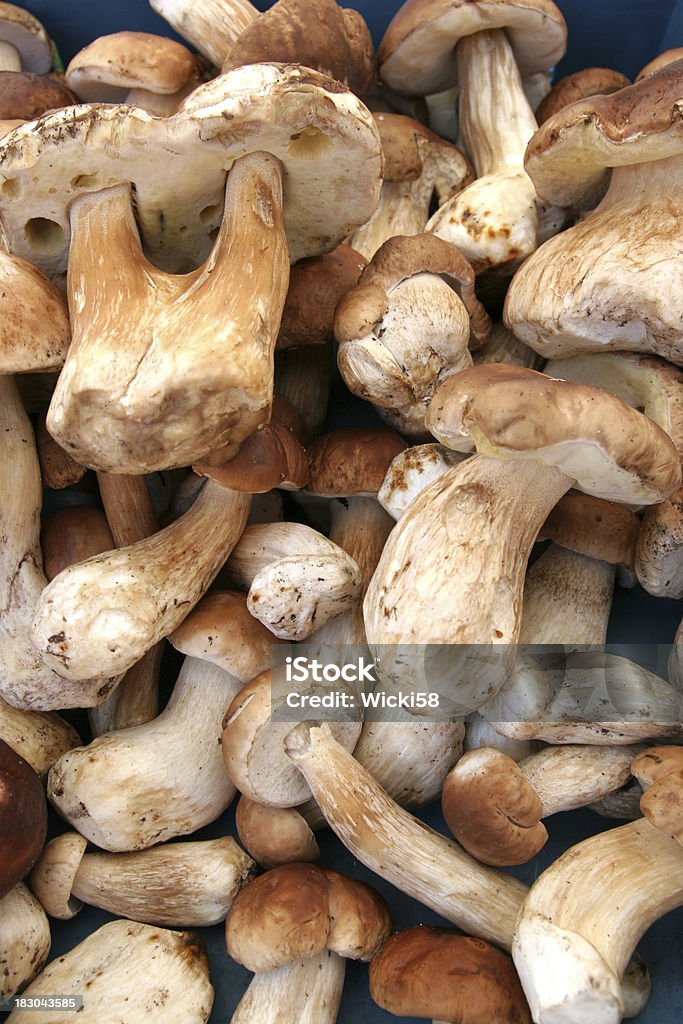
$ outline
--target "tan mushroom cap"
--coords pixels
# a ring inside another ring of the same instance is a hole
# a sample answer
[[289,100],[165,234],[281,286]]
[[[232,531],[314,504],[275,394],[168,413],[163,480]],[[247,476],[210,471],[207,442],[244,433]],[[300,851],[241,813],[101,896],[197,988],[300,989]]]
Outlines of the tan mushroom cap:
[[357,427],[340,429],[321,436],[309,447],[310,469],[310,482],[307,490],[311,493],[327,497],[359,495],[376,495],[394,458],[408,446],[397,433],[386,428]]
[[573,103],[547,120],[529,142],[525,158],[525,168],[542,199],[559,206],[586,209],[595,205],[605,191],[610,168],[644,163],[676,156],[683,153],[683,61],[678,61],[636,83],[608,96],[596,96]]
[[271,970],[300,959],[315,956],[327,948],[347,958],[370,960],[391,932],[391,921],[388,908],[382,898],[369,886],[332,871],[309,864],[281,865],[248,884],[236,898],[226,920],[226,942],[229,954],[239,963],[256,972]]
[[334,314],[340,298],[356,284],[368,260],[349,245],[341,244],[328,253],[300,261],[291,268],[289,285],[276,346],[279,350],[307,345],[322,345],[334,338]]
[[639,754],[634,760],[631,767],[632,773],[642,786],[645,791],[640,801],[640,806],[643,813],[654,826],[677,839],[683,845],[683,748],[679,746],[662,746],[648,749]]
[[275,488],[298,490],[307,484],[309,477],[308,459],[304,449],[292,430],[278,419],[273,417],[270,422],[252,433],[240,446],[238,453],[230,460],[219,465],[195,464],[192,468],[197,475],[210,478],[226,488],[253,494],[267,492]]
[[380,76],[385,83],[399,92],[414,95],[429,95],[446,90],[457,82],[453,51],[459,39],[483,30],[505,29],[522,77],[551,68],[563,55],[566,48],[567,27],[561,12],[550,0],[460,0],[407,0],[392,20],[381,42],[378,52]]
[[659,55],[643,67],[636,77],[635,83],[673,62],[683,59],[683,47],[678,47],[667,50]]
[[335,320],[335,336],[340,343],[365,337],[388,311],[388,292],[405,280],[420,273],[440,274],[461,298],[469,317],[471,337],[475,345],[487,340],[490,334],[491,324],[488,315],[476,296],[474,272],[471,265],[455,246],[431,233],[426,232],[412,236],[395,236],[383,243],[361,275],[358,285],[347,293],[338,305]]
[[613,565],[624,565],[630,569],[634,567],[636,545],[640,529],[640,520],[634,512],[617,503],[586,494],[568,494],[560,500],[546,520],[537,537],[537,541],[550,540],[563,547],[580,554],[605,561]]
[[0,120],[32,120],[49,111],[78,103],[79,99],[72,91],[59,81],[47,76],[39,75],[29,72],[17,72],[5,71],[0,74]]
[[534,370],[503,364],[480,365],[453,375],[437,389],[427,414],[427,426],[440,442],[456,450],[469,451],[474,441],[480,454],[503,458],[531,458],[556,467],[576,482],[575,487],[590,494],[631,505],[653,504],[672,494],[680,486],[681,474],[679,458],[673,443],[659,426],[611,394],[591,386],[551,378]]
[[315,836],[303,815],[295,808],[276,808],[257,803],[242,795],[238,802],[235,815],[235,822],[240,842],[256,861],[267,869],[291,862],[311,862],[318,859],[320,852]]
[[594,95],[608,95],[631,84],[630,79],[621,73],[609,68],[591,67],[583,69],[561,79],[555,83],[549,93],[543,98],[536,111],[536,120],[540,126],[550,117],[570,104]]
[[44,27],[34,16],[24,9],[9,3],[1,2],[0,7],[0,40],[10,43],[19,53],[23,70],[40,74],[46,74],[52,66],[52,51],[49,38]]
[[499,1022],[507,1024],[530,1024],[531,1019],[521,985],[511,959],[499,950],[483,941],[442,928],[421,925],[391,936],[370,966],[369,977],[372,998],[381,1007],[398,1016],[432,1018],[440,1024],[477,1024]]
[[84,102],[124,102],[129,89],[143,89],[155,93],[171,95],[181,90],[197,73],[197,59],[184,45],[168,38],[143,32],[122,31],[97,38],[74,56],[67,67],[65,77],[68,85]]
[[265,61],[291,62],[314,68],[346,85],[357,95],[362,96],[369,90],[376,77],[376,66],[373,42],[365,20],[358,11],[341,7],[335,0],[279,0],[270,9],[258,15],[239,36],[223,61],[222,69],[223,73],[237,66]]
[[214,591],[202,599],[179,627],[167,637],[176,650],[188,656],[212,662],[245,683],[271,664],[272,645],[282,643],[267,628],[248,612],[246,594],[230,591]]
[[494,866],[505,866],[526,863],[545,845],[548,837],[546,829],[542,823],[543,803],[515,761],[499,750],[483,747],[465,753],[444,780],[442,795],[442,809],[446,823],[457,840],[467,851],[483,863]]
[[71,335],[65,297],[43,274],[27,261],[4,252],[0,252],[0,373],[46,372],[60,368],[64,362]]
[[474,171],[468,158],[454,145],[447,141],[418,121],[402,114],[387,112],[373,113],[379,131],[385,163],[384,180],[389,182],[415,181],[423,173],[425,161],[425,149],[430,148],[441,174],[448,177],[454,190],[464,188],[474,180]]

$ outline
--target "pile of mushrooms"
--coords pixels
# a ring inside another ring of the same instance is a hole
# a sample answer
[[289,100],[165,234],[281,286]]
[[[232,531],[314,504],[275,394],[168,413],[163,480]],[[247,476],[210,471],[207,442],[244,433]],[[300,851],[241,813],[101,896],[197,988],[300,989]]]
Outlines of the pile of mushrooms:
[[[368,977],[372,1000],[391,1014],[467,1024],[617,1024],[644,1011],[652,980],[635,947],[650,925],[683,905],[683,659],[683,579],[683,352],[680,325],[683,51],[656,56],[633,81],[602,67],[550,82],[567,44],[567,24],[551,0],[405,0],[376,50],[363,16],[333,0],[278,0],[262,13],[248,0],[149,0],[181,39],[126,30],[88,41],[59,77],[47,31],[22,8],[0,2],[0,480],[0,994],[11,1024],[45,1024],[78,1010],[83,1024],[208,1024],[334,1024],[357,1019],[358,979]],[[616,651],[614,607],[637,601],[657,630]],[[583,840],[566,849],[554,817],[579,808]],[[665,982],[653,968],[653,999],[666,998]]]

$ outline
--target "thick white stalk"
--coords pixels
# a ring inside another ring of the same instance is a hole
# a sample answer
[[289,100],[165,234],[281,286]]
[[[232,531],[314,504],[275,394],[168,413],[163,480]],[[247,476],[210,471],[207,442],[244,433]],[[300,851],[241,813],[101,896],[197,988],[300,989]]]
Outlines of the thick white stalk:
[[279,1024],[283,1022],[301,1024],[335,1024],[342,992],[345,972],[345,959],[330,950],[325,950],[319,955],[255,975],[232,1016],[230,1024]]

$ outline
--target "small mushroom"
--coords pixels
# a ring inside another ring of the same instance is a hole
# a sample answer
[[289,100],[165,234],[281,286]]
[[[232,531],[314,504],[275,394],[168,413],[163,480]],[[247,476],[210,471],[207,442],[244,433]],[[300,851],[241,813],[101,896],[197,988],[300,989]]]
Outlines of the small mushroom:
[[17,883],[0,901],[0,997],[8,998],[23,990],[41,969],[48,957],[51,945],[51,936],[49,923],[43,908],[24,883]]
[[67,506],[52,513],[44,519],[41,530],[41,542],[46,578],[51,580],[68,566],[93,556],[112,549],[114,544],[106,517],[100,508],[86,505]]
[[25,71],[20,72],[5,70],[0,73],[0,117],[3,121],[14,120],[18,122],[33,120],[47,112],[78,103],[78,97],[60,81],[52,77]]
[[28,11],[13,4],[2,2],[0,6],[0,69],[4,71],[27,71],[42,75],[47,73],[52,68],[52,50],[49,38],[43,25]]
[[54,712],[33,711],[15,708],[0,697],[0,738],[27,762],[40,777],[44,779],[51,765],[66,751],[80,744],[80,739],[74,727]]
[[277,340],[277,347],[280,352],[294,347],[323,345],[334,340],[334,313],[341,298],[356,284],[367,262],[364,256],[348,245],[342,243],[329,253],[299,261],[291,269],[288,290]]
[[608,95],[631,84],[629,79],[621,73],[608,68],[598,67],[590,67],[575,72],[555,82],[536,110],[536,118],[539,126],[556,113],[572,103],[596,95]]
[[395,456],[386,474],[378,493],[378,499],[383,508],[396,520],[400,518],[416,497],[430,484],[444,475],[447,471],[469,457],[468,453],[453,452],[449,448],[434,442],[410,446]]

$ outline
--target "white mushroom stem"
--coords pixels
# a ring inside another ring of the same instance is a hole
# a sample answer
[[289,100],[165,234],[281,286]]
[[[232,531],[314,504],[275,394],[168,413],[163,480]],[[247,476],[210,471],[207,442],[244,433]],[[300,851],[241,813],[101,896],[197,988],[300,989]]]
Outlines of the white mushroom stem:
[[550,746],[527,757],[519,762],[519,767],[528,783],[541,800],[543,817],[584,806],[613,792],[626,784],[630,777],[630,764],[639,748],[625,746]]
[[[213,1001],[213,989],[210,983],[207,958],[199,939],[190,932],[170,931],[125,920],[116,920],[102,926],[68,952],[52,961],[25,992],[26,996],[65,994],[80,994],[84,996],[83,1007],[77,1014],[63,1013],[63,1020],[75,1016],[81,1024],[98,1024],[111,1019],[114,1006],[118,1024],[142,1024],[149,1021],[155,1024],[207,1024]],[[55,1011],[15,1010],[8,1018],[8,1024],[47,1024],[55,1019]]]
[[32,711],[14,708],[0,697],[0,739],[4,740],[12,749],[27,761],[38,775],[45,777],[52,764],[65,752],[80,744],[80,739],[75,729],[56,713]]
[[500,733],[478,712],[474,712],[467,721],[463,748],[465,752],[485,747],[496,749],[518,763],[536,751],[541,744],[532,740],[519,740],[507,737]]
[[218,817],[234,798],[235,789],[224,768],[220,742],[222,717],[242,684],[238,679],[218,667],[194,658],[186,658],[167,706],[153,722],[100,736],[87,746],[70,751],[54,764],[48,779],[48,796],[64,818],[101,849],[116,852],[143,849],[179,835],[189,834]]
[[230,1024],[277,1024],[281,1021],[294,1022],[298,1024],[336,1024],[343,986],[345,973],[345,959],[328,949],[316,956],[298,961],[273,970],[260,973],[255,975],[231,1018]]
[[16,48],[9,42],[4,40],[0,40],[0,71],[21,72],[22,68],[21,58]]
[[259,14],[259,10],[247,0],[204,0],[200,5],[190,0],[151,0],[151,6],[163,18],[182,36],[194,46],[219,69],[225,58],[241,34]]
[[288,753],[304,775],[329,824],[344,844],[361,862],[401,890],[426,905],[467,932],[506,948],[510,947],[516,918],[527,891],[525,886],[512,877],[479,864],[456,844],[430,829],[396,804],[357,761],[335,741],[327,725],[310,728],[304,722],[292,731],[287,740]]
[[606,642],[608,622],[611,611],[616,568],[605,561],[571,551],[553,543],[539,557],[528,570],[526,575],[520,640],[521,644],[559,644],[575,647],[585,645],[602,645]]
[[330,389],[332,362],[331,342],[320,345],[309,345],[276,351],[275,368],[275,393],[289,401],[300,414],[311,437],[316,437],[321,431],[327,411]]
[[9,997],[20,991],[35,977],[48,956],[51,944],[50,926],[45,911],[23,883],[19,883],[0,900],[0,997]]
[[564,1024],[568,1021],[589,1020],[607,1024],[620,1024],[624,1009],[620,980],[638,940],[655,920],[683,903],[683,852],[679,844],[643,819],[592,837],[571,848],[545,871],[531,888],[518,922],[512,953],[535,1021],[539,1024]]
[[80,679],[90,672],[102,677],[126,672],[147,651],[176,628],[209,587],[245,527],[251,496],[225,489],[209,480],[188,512],[165,529],[129,547],[99,555],[64,570],[45,589],[38,604],[32,631],[33,642],[54,670],[68,679]]
[[40,513],[42,501],[41,477],[33,432],[12,377],[0,376],[0,474],[0,487],[3,497],[0,506],[0,534],[3,539],[0,548],[0,693],[8,703],[18,708],[48,710],[92,705],[104,699],[115,680],[88,679],[88,672],[72,677],[76,682],[68,682],[47,665],[31,643],[30,632],[31,622],[47,582],[43,570],[40,546]]

